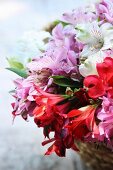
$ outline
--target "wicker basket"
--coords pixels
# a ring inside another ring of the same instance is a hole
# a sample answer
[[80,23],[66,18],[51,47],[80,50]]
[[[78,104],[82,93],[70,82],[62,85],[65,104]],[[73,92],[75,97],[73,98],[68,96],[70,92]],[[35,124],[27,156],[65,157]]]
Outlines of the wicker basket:
[[85,163],[87,167],[88,167],[92,170],[113,170],[113,152],[110,151],[112,150],[107,149],[106,146],[104,146],[102,145],[97,148],[97,146],[95,144],[85,143],[78,142],[78,146],[80,150],[80,153],[79,153],[82,159]]

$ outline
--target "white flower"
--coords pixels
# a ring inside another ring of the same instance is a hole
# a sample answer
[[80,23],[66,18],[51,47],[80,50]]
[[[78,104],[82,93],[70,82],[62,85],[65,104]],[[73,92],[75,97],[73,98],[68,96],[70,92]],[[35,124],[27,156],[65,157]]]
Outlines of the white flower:
[[99,63],[103,62],[103,61],[106,56],[106,54],[102,52],[98,51],[100,52],[96,53],[96,55],[93,55],[87,58],[84,62],[84,63],[79,66],[79,70],[81,75],[84,77],[88,76],[89,75],[98,75],[96,67],[96,64]]
[[100,26],[99,26],[97,21],[96,21],[92,23],[82,24],[81,25],[79,24],[76,28],[78,31],[77,35],[77,39],[84,44],[85,44],[85,45],[82,52],[81,53],[81,57],[86,58],[87,58],[92,55],[99,52],[99,51],[103,51],[109,49],[113,49],[113,27],[110,23],[106,23]]

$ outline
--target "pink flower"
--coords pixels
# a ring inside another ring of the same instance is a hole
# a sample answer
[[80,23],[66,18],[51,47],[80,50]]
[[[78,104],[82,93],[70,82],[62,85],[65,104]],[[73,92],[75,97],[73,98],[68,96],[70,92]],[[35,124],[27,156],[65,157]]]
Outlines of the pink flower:
[[108,22],[113,24],[113,0],[103,0],[98,4],[96,5],[97,13],[98,18],[99,16],[100,21],[104,22]]
[[70,24],[75,25],[81,23],[88,22],[91,21],[89,22],[93,21],[96,16],[93,12],[86,12],[85,9],[81,9],[83,10],[79,9],[78,10],[76,9],[71,12],[69,13],[64,13],[62,17],[62,20],[67,23]]
[[98,126],[99,126],[99,130],[101,138],[103,138],[100,140],[107,141],[107,145],[113,149],[113,99],[112,99],[108,97],[103,97],[102,108],[98,113],[97,116],[97,118],[101,121]]
[[34,76],[29,76],[28,78],[24,79],[18,79],[14,81],[14,82],[16,86],[16,90],[13,96],[14,96],[16,101],[15,102],[14,104],[13,102],[13,114],[14,116],[19,115],[21,115],[26,121],[27,119],[29,114],[30,116],[34,115],[32,113],[35,107],[35,104],[33,96],[37,94],[37,92],[34,88],[33,86],[33,82],[34,82],[36,77]]
[[72,73],[76,73],[78,72],[77,63],[78,58],[81,51],[82,47],[81,43],[76,42],[75,37],[75,29],[71,26],[65,26],[64,28],[62,24],[59,24],[53,29],[52,34],[53,35],[52,37],[48,44],[48,47],[46,51],[40,59],[33,61],[27,65],[28,69],[32,72],[37,72],[43,69],[48,69],[52,71],[52,75],[71,75]]

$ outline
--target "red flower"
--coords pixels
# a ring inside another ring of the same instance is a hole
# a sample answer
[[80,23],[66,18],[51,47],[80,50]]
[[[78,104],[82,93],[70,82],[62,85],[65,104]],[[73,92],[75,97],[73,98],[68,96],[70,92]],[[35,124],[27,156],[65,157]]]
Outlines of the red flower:
[[[35,96],[35,100],[37,104],[37,106],[34,110],[33,112],[34,116],[35,123],[40,126],[40,125],[43,126],[49,124],[52,120],[53,122],[54,117],[54,113],[56,108],[55,105],[61,101],[65,100],[64,99],[61,95],[50,94],[45,92],[38,87],[36,87],[37,92],[39,93],[37,98],[37,96]],[[40,121],[40,123],[37,122]]]
[[[45,155],[49,155],[53,153],[54,151],[58,156],[63,157],[64,157],[66,153],[66,148],[63,141],[61,140],[56,140],[48,149],[46,153],[45,154]],[[77,147],[75,146],[74,141],[73,139],[73,145],[71,147],[73,150],[78,151],[79,151]]]
[[92,98],[99,98],[97,97],[101,96],[105,94],[105,90],[102,80],[99,76],[93,75],[89,75],[91,76],[87,76],[84,81],[84,86],[88,88],[88,95]]
[[63,100],[65,99],[60,96],[60,99],[56,94],[56,98],[52,96],[52,97],[51,99],[49,95],[49,98],[44,96],[40,96],[36,98],[37,107],[35,108],[33,112],[34,116],[34,120],[36,124],[40,127],[42,127],[52,124],[50,123],[55,123],[54,120],[55,122],[56,120],[56,124],[54,124],[54,128],[56,126],[57,130],[58,128],[58,124],[62,124],[62,122],[66,115],[65,116],[66,111],[68,108],[68,103],[63,104],[61,105],[57,105],[58,102],[62,100]]
[[72,119],[71,120],[68,126],[66,127],[68,128],[70,133],[72,133],[72,135],[73,135],[75,139],[82,140],[83,140],[86,135],[90,132],[93,132],[98,133],[98,129],[96,125],[94,116],[96,108],[97,107],[92,106],[94,105],[90,105],[81,109],[84,109],[82,110],[77,110],[75,109],[69,112],[68,114],[68,118]]
[[64,157],[66,153],[66,149],[70,149],[70,148],[76,151],[78,151],[78,149],[75,144],[74,141],[74,139],[72,135],[70,134],[69,133],[67,129],[63,129],[65,132],[63,132],[65,134],[62,134],[62,130],[61,131],[61,135],[58,136],[54,138],[47,140],[42,143],[43,147],[46,143],[47,144],[51,142],[54,142],[47,150],[45,154],[45,155],[49,155],[53,153],[54,151],[58,156],[63,157]]
[[84,85],[87,89],[88,87],[88,95],[92,98],[97,98],[104,95],[104,94],[108,93],[108,94],[111,98],[113,95],[113,59],[109,57],[107,57],[105,58],[103,63],[97,63],[97,68],[98,76],[94,75],[87,76],[84,80]]
[[104,81],[105,85],[108,81],[109,83],[109,81],[113,76],[113,59],[111,57],[107,57],[105,58],[103,63],[97,63],[97,69],[99,76],[100,77],[102,77],[100,78]]
[[[35,95],[35,100],[37,104],[37,106],[34,110],[34,120],[36,124],[40,127],[43,127],[43,130],[44,136],[49,138],[49,140],[44,141],[42,144],[43,145],[53,142],[53,143],[48,149],[46,153],[48,155],[54,152],[59,156],[65,156],[66,149],[72,148],[73,149],[77,151],[78,151],[78,149],[75,145],[74,140],[77,139],[82,139],[88,132],[92,131],[95,123],[94,122],[94,115],[95,109],[93,106],[89,106],[85,111],[77,110],[80,106],[85,106],[89,104],[87,93],[82,88],[80,91],[76,92],[75,93],[73,97],[65,100],[62,96],[53,94],[49,94],[41,90],[37,87],[36,89],[38,93],[38,97],[36,96]],[[49,137],[50,132],[54,132],[54,138],[50,139]],[[74,110],[71,109],[73,108]]]
[[49,94],[45,92],[44,92],[38,88],[37,89],[37,90],[39,94],[37,98],[35,95],[35,100],[37,104],[37,106],[34,110],[33,112],[34,116],[34,120],[36,124],[40,127],[43,127],[43,130],[44,136],[49,138],[49,134],[50,132],[54,132],[54,138],[45,141],[41,144],[43,145],[47,144],[51,142],[54,142],[48,149],[46,153],[48,155],[54,152],[59,156],[65,156],[66,149],[71,148],[77,151],[78,150],[75,145],[73,136],[70,134],[67,128],[65,128],[65,125],[68,124],[69,120],[67,117],[67,113],[69,112],[70,106],[70,101],[66,100],[62,96],[53,94]]

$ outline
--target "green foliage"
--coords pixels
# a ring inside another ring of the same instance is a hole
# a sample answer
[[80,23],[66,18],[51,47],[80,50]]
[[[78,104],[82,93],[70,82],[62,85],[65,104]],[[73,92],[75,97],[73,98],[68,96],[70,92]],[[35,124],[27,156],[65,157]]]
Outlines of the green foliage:
[[64,26],[68,25],[68,23],[58,20],[54,21],[53,23],[55,26],[59,24],[60,23]]
[[22,70],[20,69],[24,69],[24,66],[21,62],[17,61],[18,60],[14,57],[10,58],[7,58],[7,60],[9,64],[10,67],[12,68],[16,68]]
[[23,70],[16,68],[5,68],[11,71],[24,78],[28,77],[27,76],[27,74],[25,70]]
[[52,76],[53,80],[54,83],[60,86],[65,87],[73,87],[78,88],[82,87],[82,84],[78,81],[74,81],[64,76]]
[[[7,58],[7,62],[8,61],[10,67],[6,68],[7,69],[15,73],[21,77],[22,77],[26,78],[27,76],[26,70],[23,64],[19,61],[18,60],[16,57],[9,57],[11,58]],[[29,63],[31,61],[29,58]]]

